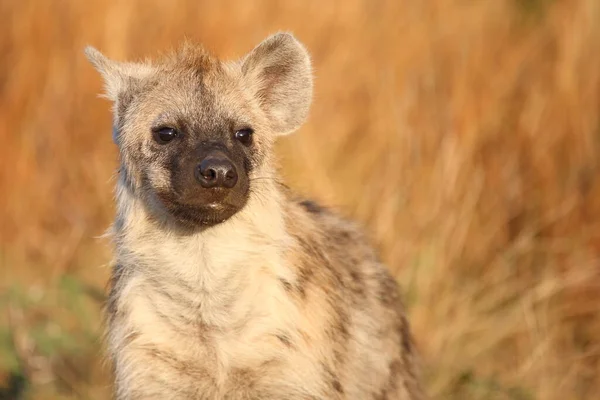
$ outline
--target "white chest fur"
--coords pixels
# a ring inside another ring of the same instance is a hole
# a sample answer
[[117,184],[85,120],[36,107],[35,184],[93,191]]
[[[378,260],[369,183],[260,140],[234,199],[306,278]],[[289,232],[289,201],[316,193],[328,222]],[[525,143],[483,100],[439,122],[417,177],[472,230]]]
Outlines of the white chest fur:
[[[157,369],[161,378],[179,382],[203,393],[222,393],[237,375],[246,371],[258,372],[270,366],[281,369],[297,356],[291,355],[285,339],[296,332],[301,319],[297,305],[281,283],[283,279],[289,283],[295,280],[285,258],[286,238],[280,221],[274,220],[269,224],[253,224],[252,215],[242,215],[202,234],[186,236],[160,236],[141,229],[142,224],[136,223],[137,230],[128,232],[121,240],[121,251],[117,253],[126,267],[134,269],[120,291],[117,304],[122,316],[114,321],[109,334],[111,352],[115,355],[119,378],[129,382],[121,387],[136,387],[132,382],[142,382],[148,388]],[[276,380],[278,374],[270,373],[270,380]],[[263,230],[258,232],[255,226],[261,226]]]

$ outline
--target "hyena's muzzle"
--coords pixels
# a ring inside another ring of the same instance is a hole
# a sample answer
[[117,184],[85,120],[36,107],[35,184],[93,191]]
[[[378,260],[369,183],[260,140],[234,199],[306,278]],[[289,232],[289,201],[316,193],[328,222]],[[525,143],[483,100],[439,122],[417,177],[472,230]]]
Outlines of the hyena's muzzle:
[[158,196],[169,213],[179,222],[189,226],[211,226],[226,220],[242,209],[246,203],[249,194],[248,161],[247,156],[244,151],[233,143],[209,142],[203,142],[191,149],[181,149],[172,153],[166,167],[170,175],[170,189],[159,191]]

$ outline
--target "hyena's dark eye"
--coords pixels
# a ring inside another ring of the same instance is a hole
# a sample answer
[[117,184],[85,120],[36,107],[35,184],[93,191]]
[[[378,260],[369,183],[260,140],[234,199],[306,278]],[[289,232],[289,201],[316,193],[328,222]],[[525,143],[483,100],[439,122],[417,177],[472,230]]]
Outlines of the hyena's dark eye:
[[236,139],[242,143],[243,145],[248,146],[252,143],[252,139],[254,131],[250,128],[247,128],[236,131],[235,135]]
[[176,129],[169,127],[161,127],[153,130],[154,137],[156,141],[160,144],[165,144],[171,142],[178,135],[178,131]]

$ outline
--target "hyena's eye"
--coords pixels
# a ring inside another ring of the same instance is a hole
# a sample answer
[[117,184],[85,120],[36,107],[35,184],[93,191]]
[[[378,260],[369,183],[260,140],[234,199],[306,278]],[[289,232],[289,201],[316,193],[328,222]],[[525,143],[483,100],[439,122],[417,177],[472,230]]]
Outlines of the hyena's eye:
[[178,132],[176,129],[169,127],[158,127],[160,128],[153,129],[153,132],[155,140],[160,144],[165,144],[171,142],[174,138],[178,136]]
[[243,145],[248,146],[252,144],[252,139],[254,131],[250,128],[244,128],[246,129],[237,130],[235,134],[235,138],[243,144]]

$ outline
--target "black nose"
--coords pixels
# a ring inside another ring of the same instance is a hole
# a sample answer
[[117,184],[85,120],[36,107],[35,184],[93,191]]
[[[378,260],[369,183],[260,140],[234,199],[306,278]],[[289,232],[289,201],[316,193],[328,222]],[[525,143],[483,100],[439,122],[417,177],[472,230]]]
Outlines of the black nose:
[[238,178],[237,172],[235,167],[231,161],[223,156],[208,156],[196,167],[195,174],[196,179],[200,182],[201,186],[205,188],[216,188],[220,187],[230,189],[236,185]]

